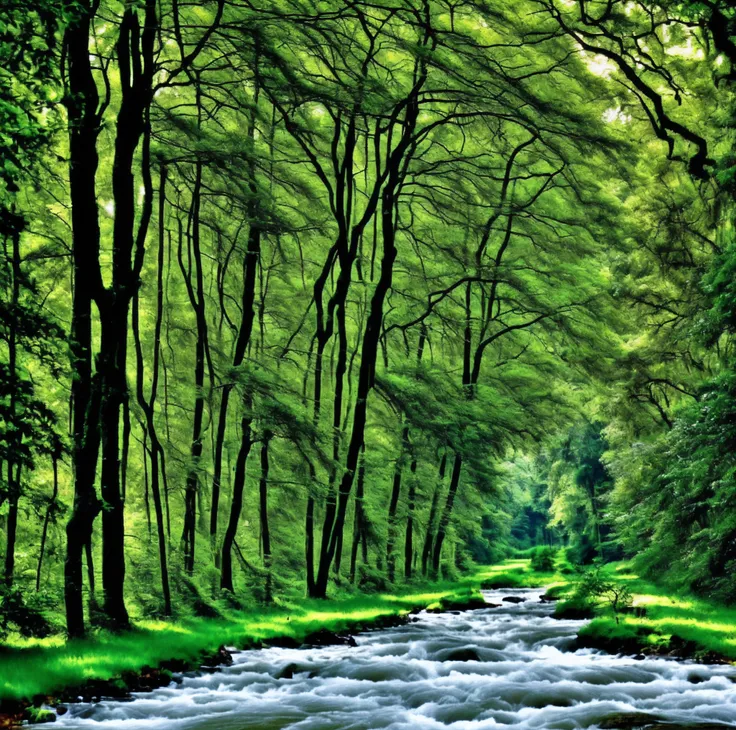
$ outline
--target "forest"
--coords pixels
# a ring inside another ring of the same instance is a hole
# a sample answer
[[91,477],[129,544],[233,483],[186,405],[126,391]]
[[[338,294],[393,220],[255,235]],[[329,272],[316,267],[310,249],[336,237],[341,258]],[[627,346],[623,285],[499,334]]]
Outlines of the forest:
[[727,0],[6,0],[0,9],[0,545],[0,636],[66,641],[125,631],[146,621],[219,620],[230,612],[392,593],[461,581],[481,565],[550,552],[572,572],[622,561],[658,585],[725,606],[736,603],[736,244],[734,240],[736,11]]

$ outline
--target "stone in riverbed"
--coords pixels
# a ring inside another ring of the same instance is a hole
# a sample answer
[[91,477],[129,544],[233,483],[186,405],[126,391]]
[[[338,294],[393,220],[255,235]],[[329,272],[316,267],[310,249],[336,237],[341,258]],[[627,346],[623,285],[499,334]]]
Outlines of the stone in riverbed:
[[610,716],[599,723],[599,729],[604,730],[722,730],[733,726],[717,723],[702,723],[676,724],[665,722],[662,718],[646,713],[618,713]]
[[655,723],[660,722],[660,718],[652,714],[635,712],[636,713],[617,713],[606,718],[598,724],[601,730],[631,730],[648,727]]
[[220,646],[214,654],[205,658],[202,663],[202,669],[217,668],[223,665],[226,666],[231,666],[233,662],[233,657],[230,651],[223,646]]
[[55,722],[57,718],[56,712],[49,708],[45,708],[29,707],[26,711],[25,718],[29,724],[41,724]]
[[468,648],[452,650],[445,658],[444,661],[482,661],[481,659],[475,650]]
[[508,596],[510,597],[506,597],[502,598],[502,601],[505,602],[515,604],[519,604],[526,601],[526,598],[515,596]]
[[307,646],[320,646],[343,645],[354,647],[358,645],[353,636],[346,634],[336,633],[323,628],[306,636],[302,645]]

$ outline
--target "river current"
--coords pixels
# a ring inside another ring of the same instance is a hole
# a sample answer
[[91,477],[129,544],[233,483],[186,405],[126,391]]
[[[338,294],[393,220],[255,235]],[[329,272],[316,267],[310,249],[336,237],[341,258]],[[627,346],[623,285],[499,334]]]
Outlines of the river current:
[[[457,613],[419,614],[413,624],[356,635],[357,647],[339,646],[293,649],[272,647],[235,653],[233,665],[210,673],[186,674],[178,684],[135,696],[132,701],[106,701],[75,705],[55,724],[65,729],[132,730],[379,730],[487,730],[491,728],[550,729],[597,728],[618,713],[646,713],[679,726],[712,723],[736,726],[736,667],[710,666],[659,658],[635,659],[586,649],[573,651],[574,638],[582,622],[552,619],[553,605],[540,602],[541,590],[484,591],[485,600],[499,607]],[[516,605],[501,600],[511,595],[526,599]]]

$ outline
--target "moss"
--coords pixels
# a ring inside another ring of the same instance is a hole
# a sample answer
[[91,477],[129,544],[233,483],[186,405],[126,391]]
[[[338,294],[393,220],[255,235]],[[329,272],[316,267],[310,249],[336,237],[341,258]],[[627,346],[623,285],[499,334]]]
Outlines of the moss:
[[554,617],[558,619],[572,619],[577,620],[593,618],[595,615],[595,608],[587,601],[576,598],[558,602],[555,607]]
[[40,724],[52,722],[55,722],[57,718],[56,712],[52,710],[45,708],[30,707],[26,710],[25,717],[29,724]]
[[544,596],[545,600],[558,600],[568,595],[570,591],[570,585],[567,583],[556,583],[547,587]]

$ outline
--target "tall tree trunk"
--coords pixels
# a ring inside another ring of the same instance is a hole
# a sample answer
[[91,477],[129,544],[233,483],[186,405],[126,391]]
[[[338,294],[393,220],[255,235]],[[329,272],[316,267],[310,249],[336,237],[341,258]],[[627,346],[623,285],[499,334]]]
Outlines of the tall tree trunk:
[[456,452],[454,460],[452,473],[446,501],[439,523],[433,551],[432,566],[432,573],[435,578],[439,577],[442,547],[446,534],[452,512],[455,497],[459,484],[462,465],[462,456]]
[[95,593],[96,589],[94,558],[92,540],[90,534],[90,539],[84,544],[85,564],[86,562],[88,589],[88,599],[90,607],[97,608]]
[[440,494],[445,475],[447,459],[447,454],[444,452],[440,462],[438,478],[433,493],[431,505],[426,527],[425,538],[422,553],[422,574],[427,577],[433,550],[434,538]]
[[[203,436],[202,432],[205,401],[204,387],[205,371],[205,359],[207,343],[207,327],[202,260],[200,240],[200,217],[202,174],[202,163],[198,160],[195,164],[195,179],[187,232],[188,265],[185,266],[183,258],[183,240],[180,231],[179,248],[179,261],[191,304],[195,312],[197,336],[195,350],[195,370],[194,374],[195,398],[190,455],[190,464],[186,479],[185,494],[185,509],[182,539],[184,550],[184,568],[191,575],[194,571],[196,542],[197,504],[199,493],[199,464],[203,450]],[[195,280],[192,284],[190,273],[192,261],[194,264]]]
[[129,621],[124,599],[125,557],[125,545],[124,503],[120,483],[119,438],[120,412],[125,396],[126,384],[125,380],[127,324],[127,307],[117,304],[110,307],[101,317],[101,342],[99,368],[102,381],[100,412],[101,452],[102,457],[101,476],[101,496],[105,506],[102,512],[102,582],[104,594],[104,613],[115,628],[127,627]]
[[416,493],[416,479],[417,461],[415,457],[412,461],[410,466],[411,478],[409,489],[408,500],[407,525],[405,535],[405,545],[404,554],[405,558],[404,573],[406,581],[411,580],[414,554],[413,540],[414,524],[414,516]]
[[346,468],[340,483],[338,507],[327,551],[320,563],[315,589],[315,597],[326,598],[329,571],[338,541],[338,534],[342,533],[349,499],[362,445],[364,440],[367,415],[367,400],[374,383],[375,367],[382,324],[384,301],[392,283],[393,265],[396,255],[394,221],[394,192],[398,182],[398,160],[396,160],[397,169],[391,173],[395,178],[393,184],[384,191],[382,208],[383,230],[383,255],[380,275],[372,297],[363,338],[362,352],[351,437],[346,456]]
[[44,518],[40,543],[36,575],[36,592],[40,591],[41,577],[49,526],[52,515],[57,506],[58,490],[58,454],[54,453],[52,457],[53,482],[52,493]]
[[[366,529],[365,520],[364,495],[365,471],[365,448],[363,445],[358,473],[356,489],[354,522],[351,551],[349,577],[351,583],[355,583],[356,575],[358,550],[362,540],[365,545],[365,533]],[[363,558],[364,564],[366,561],[366,556],[364,553]]]
[[264,430],[260,456],[261,462],[261,474],[259,484],[259,508],[261,540],[263,555],[263,562],[266,573],[265,593],[266,601],[270,602],[272,597],[272,560],[270,532],[268,514],[268,490],[269,468],[269,445],[273,434],[268,430]]
[[315,500],[312,494],[308,494],[307,499],[305,515],[305,550],[306,572],[307,595],[311,597],[315,595],[314,553],[314,520]]
[[18,464],[13,471],[14,462],[10,459],[7,463],[9,488],[8,507],[5,562],[4,569],[4,577],[5,585],[9,587],[12,586],[14,580],[15,560],[15,546],[17,535],[18,511],[18,506],[20,494],[19,489],[22,465]]
[[[20,263],[20,229],[16,228],[11,235],[11,292],[10,318],[8,338],[9,404],[9,418],[12,429],[8,444],[6,461],[7,465],[8,508],[4,578],[6,586],[11,587],[14,581],[15,559],[15,547],[17,532],[18,508],[21,486],[21,423],[17,421],[19,415],[17,404],[19,384],[17,354],[18,356],[18,328],[20,313],[20,280],[21,276]],[[6,248],[6,259],[8,253]]]
[[[121,101],[117,116],[112,175],[112,188],[115,210],[113,227],[112,280],[110,289],[100,293],[96,300],[100,315],[100,352],[98,365],[101,381],[100,425],[102,462],[101,477],[101,493],[105,506],[102,517],[103,535],[102,573],[104,593],[104,609],[109,622],[118,627],[127,627],[129,621],[124,599],[125,561],[124,498],[122,493],[119,434],[120,411],[128,397],[126,374],[129,305],[139,285],[139,276],[143,264],[144,244],[151,213],[150,152],[150,136],[148,112],[152,97],[152,82],[155,71],[154,44],[158,27],[156,0],[144,0],[144,24],[142,30],[136,6],[126,5],[119,27],[116,52],[120,83]],[[146,193],[136,235],[136,188],[132,165],[142,136],[144,140],[141,159],[141,172]]]
[[160,476],[165,474],[164,452],[159,438],[155,420],[155,402],[157,397],[161,348],[161,333],[163,317],[165,241],[165,216],[167,169],[163,163],[160,170],[158,220],[158,238],[156,312],[154,328],[152,368],[150,395],[147,400],[144,394],[144,358],[140,332],[138,310],[139,304],[138,295],[134,298],[133,321],[133,330],[136,353],[136,394],[138,403],[146,418],[146,431],[151,444],[149,453],[151,466],[150,486],[154,504],[159,558],[160,574],[165,615],[169,616],[172,612],[167,553],[166,526],[161,493]]
[[[330,568],[338,545],[342,539],[348,505],[365,434],[368,398],[374,384],[376,363],[383,321],[384,302],[392,285],[394,262],[397,256],[395,215],[400,188],[408,169],[408,163],[414,151],[413,138],[419,113],[419,96],[427,78],[426,60],[418,58],[415,65],[414,83],[408,96],[396,109],[404,112],[400,138],[388,156],[385,171],[385,182],[380,192],[383,247],[380,272],[371,300],[363,337],[355,407],[353,413],[351,434],[345,458],[345,469],[340,482],[336,514],[331,528],[328,550],[320,562],[314,595],[321,598],[326,597]],[[360,222],[352,230],[351,249],[357,253],[360,235],[372,216],[372,206],[377,203],[380,188],[376,186]],[[426,27],[423,42],[428,47],[436,45],[436,41],[429,27],[431,19],[425,16]],[[352,184],[343,185],[344,190],[352,195]],[[343,267],[341,275],[346,274],[349,282],[350,270]],[[352,182],[352,162],[349,168]]]
[[[251,157],[248,167],[248,180],[250,199],[248,208],[249,228],[246,254],[243,258],[242,271],[241,319],[233,355],[232,368],[239,368],[242,364],[250,342],[255,314],[256,279],[261,253],[262,226],[261,226],[255,163]],[[229,402],[234,383],[225,383],[222,389],[214,451],[214,462],[209,529],[211,548],[215,556],[216,566],[219,562],[217,544],[223,453],[227,427]],[[259,87],[256,79],[254,94],[254,102],[250,112],[248,126],[248,137],[252,145],[255,139],[256,123],[256,111],[259,98]]]
[[404,426],[402,430],[401,443],[401,451],[395,465],[390,499],[389,503],[387,524],[388,530],[386,546],[386,555],[387,577],[390,582],[395,582],[395,574],[396,560],[394,552],[397,534],[396,516],[400,497],[403,467],[403,461],[408,448],[408,426]]
[[102,286],[99,264],[100,235],[95,180],[98,165],[97,140],[100,128],[98,93],[92,70],[89,52],[90,27],[96,11],[89,0],[81,0],[65,32],[64,43],[67,66],[67,91],[65,98],[69,122],[69,171],[72,231],[73,290],[70,346],[72,375],[71,382],[74,493],[70,517],[66,527],[67,543],[64,571],[64,590],[67,632],[70,637],[81,637],[85,631],[83,597],[83,551],[91,539],[94,520],[101,507],[94,485],[99,445],[99,388],[92,375],[92,345],[91,308],[93,294],[98,294]]
[[234,592],[232,569],[232,550],[236,537],[241,514],[246,476],[246,463],[252,445],[251,432],[251,420],[249,412],[249,404],[244,404],[245,412],[241,420],[241,441],[236,463],[233,485],[233,490],[229,520],[223,540],[221,563],[221,574],[220,585],[221,589]]

